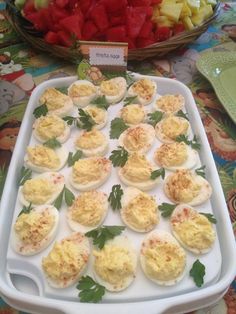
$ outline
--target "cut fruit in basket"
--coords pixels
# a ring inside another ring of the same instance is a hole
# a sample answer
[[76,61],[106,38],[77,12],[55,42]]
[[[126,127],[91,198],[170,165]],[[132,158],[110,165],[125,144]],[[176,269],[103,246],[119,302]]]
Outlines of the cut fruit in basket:
[[70,47],[78,40],[96,41],[127,42],[130,49],[141,48],[163,41],[167,40],[172,36],[201,25],[213,14],[213,8],[216,4],[216,0],[122,0],[118,1],[112,0],[75,0],[71,1],[65,0],[16,0],[15,3],[18,8],[22,8],[21,12],[25,19],[31,22],[36,30],[43,32],[44,39],[48,44]]

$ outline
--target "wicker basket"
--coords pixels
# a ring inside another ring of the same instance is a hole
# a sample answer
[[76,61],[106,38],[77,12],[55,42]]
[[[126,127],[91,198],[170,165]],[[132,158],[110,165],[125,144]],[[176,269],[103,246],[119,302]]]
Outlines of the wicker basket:
[[[10,20],[15,31],[21,35],[24,40],[31,45],[36,49],[67,60],[67,61],[76,62],[81,59],[81,55],[78,40],[78,47],[68,48],[61,46],[55,45],[51,45],[45,42],[42,37],[42,33],[39,32],[33,28],[33,25],[21,16],[14,6],[12,0],[7,1],[7,13]],[[218,16],[220,9],[220,1],[217,2],[219,3],[215,6],[213,15],[208,19],[200,26],[196,27],[193,29],[176,35],[165,41],[154,44],[144,48],[130,49],[128,55],[128,60],[143,60],[152,57],[162,57],[168,53],[184,46],[187,44],[192,42],[204,32],[208,27],[211,22]]]

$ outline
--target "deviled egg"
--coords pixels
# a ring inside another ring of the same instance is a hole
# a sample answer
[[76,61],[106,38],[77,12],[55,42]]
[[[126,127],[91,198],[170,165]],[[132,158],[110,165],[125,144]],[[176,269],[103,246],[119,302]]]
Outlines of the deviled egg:
[[111,162],[109,159],[102,157],[88,157],[90,158],[81,159],[75,162],[72,168],[72,172],[69,177],[70,182],[73,187],[78,190],[83,191],[87,191],[95,189],[102,185],[109,177],[111,173]]
[[127,151],[131,153],[133,152],[146,153],[151,147],[154,141],[155,137],[155,133],[154,129],[151,125],[147,124],[138,124],[127,129],[121,134],[118,141],[119,141],[119,145],[124,147]]
[[186,260],[186,253],[171,234],[165,231],[161,230],[155,230],[148,234],[145,238],[142,244],[140,255],[141,266],[145,275],[152,281],[157,284],[161,285],[170,286],[175,284],[181,280],[185,276]]
[[72,100],[74,104],[75,105],[79,107],[84,107],[90,104],[90,102],[96,98],[97,94],[97,88],[94,84],[89,81],[85,80],[78,80],[71,84],[69,88],[68,89],[68,94],[69,96]]
[[86,232],[97,227],[102,223],[105,218],[107,214],[108,208],[108,204],[107,195],[101,191],[93,190],[92,191],[84,192],[77,197],[70,208],[68,208],[67,217],[67,221],[70,227],[74,231],[79,231]]
[[19,200],[23,205],[27,206],[31,203],[33,206],[45,204],[52,204],[56,199],[63,189],[64,188],[65,180],[63,175],[56,172],[46,172],[26,181],[19,189]]
[[107,153],[108,147],[108,141],[106,137],[101,131],[94,129],[90,130],[92,131],[86,131],[82,132],[78,138],[76,139],[75,144],[76,148],[82,151],[84,155],[88,157],[93,156],[103,156]]
[[137,96],[136,101],[139,103],[143,105],[147,105],[151,103],[153,100],[156,94],[157,88],[156,83],[152,80],[148,78],[144,78],[138,80],[131,85],[128,90],[128,96]]
[[21,213],[17,218],[15,223],[13,227],[12,234],[11,242],[13,247],[16,252],[22,255],[33,255],[38,253],[45,249],[53,240],[55,238],[58,225],[59,217],[58,210],[54,206],[50,205],[43,205],[32,208],[29,213]]
[[173,94],[166,94],[168,95],[159,96],[154,104],[154,110],[156,110],[164,112],[167,116],[170,115],[175,114],[179,111],[183,109],[185,102],[185,101],[184,97],[180,94],[176,94],[172,95]]
[[163,144],[158,148],[156,150],[154,154],[154,159],[156,163],[159,167],[163,167],[170,170],[185,169],[190,169],[194,167],[197,163],[198,161],[198,154],[196,150],[194,150],[183,142],[175,142],[173,143]]
[[64,120],[57,116],[52,114],[49,114],[45,116],[42,116],[36,120],[33,126],[33,134],[36,139],[40,142],[44,143],[48,140],[55,138],[57,140],[61,143],[64,143],[69,137],[70,133],[70,129],[66,122]]
[[27,148],[27,153],[24,159],[24,161],[28,168],[29,168],[36,172],[42,172],[55,171],[59,170],[64,167],[67,161],[68,157],[68,151],[63,147],[61,147],[54,149],[48,147],[43,145],[37,145],[33,147],[29,146]]
[[143,192],[136,188],[132,187],[127,187],[124,191],[124,193],[121,199],[121,205],[122,207],[120,211],[121,217],[124,223],[130,228],[135,231],[140,232],[147,232],[155,228],[155,227],[159,221],[159,215],[158,206],[153,196],[148,195],[148,194]]
[[85,271],[88,261],[90,253],[89,241],[84,234],[78,232],[74,233],[58,242],[55,243],[52,249],[47,256],[42,258],[42,268],[46,277],[48,284],[54,288],[65,288],[74,284],[75,284]]
[[146,113],[144,109],[143,105],[139,104],[131,104],[126,106],[125,106],[121,109],[120,114],[120,116],[127,125],[136,125],[144,122],[146,118]]
[[127,85],[126,80],[122,77],[116,77],[109,80],[103,80],[100,85],[99,90],[100,95],[104,95],[106,99],[109,104],[113,104],[117,103],[122,100],[126,93]]
[[184,169],[182,170],[178,170],[172,174],[167,176],[164,182],[164,191],[166,195],[169,199],[175,203],[185,203],[193,206],[198,205],[203,203],[209,199],[212,193],[212,189],[210,183],[205,179],[201,176],[194,173],[189,170]]
[[156,186],[159,182],[159,176],[155,179],[151,179],[151,175],[153,171],[157,170],[146,158],[145,156],[139,153],[135,152],[135,153],[130,154],[127,161],[123,167],[118,170],[118,174],[120,179],[124,184],[138,188],[144,191],[149,190]]
[[83,110],[89,114],[96,124],[96,125],[92,127],[95,129],[101,129],[106,125],[108,118],[108,114],[106,110],[98,107],[94,105],[89,105]]
[[127,288],[133,281],[135,277],[136,273],[137,261],[137,257],[135,252],[128,238],[123,236],[118,236],[112,240],[108,241],[102,249],[93,251],[94,260],[93,265],[94,273],[96,280],[108,290],[114,292],[123,290]]
[[179,204],[174,210],[171,216],[170,222],[172,231],[177,240],[181,243],[183,247],[192,252],[198,254],[202,254],[206,253],[210,251],[214,243],[216,235],[212,224],[207,218],[207,217],[201,214],[196,210],[190,206],[185,204]]
[[69,96],[66,95],[62,93],[58,90],[54,88],[47,88],[41,96],[39,100],[40,104],[43,105],[43,103],[47,107],[49,114],[53,114],[62,117],[69,115],[70,115],[73,109],[73,103]]
[[161,142],[166,143],[171,143],[175,141],[178,136],[183,135],[188,135],[190,130],[190,126],[189,122],[185,119],[181,117],[173,116],[168,116],[157,123],[155,127],[156,135],[156,136]]

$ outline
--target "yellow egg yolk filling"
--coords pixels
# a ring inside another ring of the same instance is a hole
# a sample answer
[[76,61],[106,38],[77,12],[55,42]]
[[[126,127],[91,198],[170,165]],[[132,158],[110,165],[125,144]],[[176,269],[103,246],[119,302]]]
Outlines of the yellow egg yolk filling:
[[141,149],[148,145],[149,136],[147,132],[143,127],[138,127],[137,125],[137,127],[129,129],[128,129],[126,134],[123,140],[126,147],[128,149],[131,151],[136,151]]
[[96,88],[94,86],[87,84],[73,84],[71,88],[70,87],[70,92],[69,92],[71,97],[84,97],[93,95],[96,91]]
[[145,113],[141,106],[139,105],[129,105],[125,107],[123,107],[121,113],[121,117],[124,121],[125,122],[129,124],[137,124],[142,123],[145,117]]
[[184,99],[182,95],[164,95],[156,101],[157,107],[167,113],[167,114],[171,114],[181,110],[182,107],[184,102]]
[[189,127],[189,124],[187,120],[183,120],[178,117],[172,116],[169,117],[164,119],[163,119],[161,123],[161,130],[164,134],[167,137],[174,140],[180,135],[182,135],[186,134]]
[[28,202],[39,205],[45,203],[51,198],[54,191],[54,186],[48,180],[44,179],[30,179],[25,182],[22,188],[22,192],[24,197]]
[[51,111],[59,109],[63,107],[64,107],[65,103],[68,102],[69,98],[68,96],[62,93],[54,88],[48,88],[43,94],[40,98],[40,102],[41,104],[45,104],[47,107],[48,111]]
[[146,159],[145,156],[137,153],[132,153],[129,157],[126,163],[122,169],[122,173],[124,177],[131,181],[136,182],[141,182],[146,181],[150,179],[152,170],[152,166],[150,164]]
[[104,122],[105,120],[105,111],[103,109],[99,108],[98,108],[95,106],[90,106],[92,107],[88,107],[84,110],[89,113],[89,114],[95,122],[95,123],[100,124]]
[[56,116],[48,115],[49,116],[40,117],[37,126],[36,131],[41,138],[45,140],[45,141],[49,139],[56,138],[62,135],[65,130],[65,125],[64,121],[60,118]]
[[102,178],[105,170],[104,159],[89,158],[87,159],[81,159],[74,164],[72,172],[73,179],[76,183],[85,184],[96,181]]
[[179,142],[174,142],[176,143],[164,144],[156,151],[155,156],[157,163],[164,167],[177,166],[181,165],[186,161],[188,156],[187,153],[187,146],[183,142],[177,143]]
[[133,84],[133,91],[142,98],[146,100],[151,100],[152,97],[154,93],[155,89],[155,87],[153,83],[148,79],[141,79]]
[[32,147],[28,147],[27,150],[27,154],[30,162],[35,165],[38,166],[42,167],[46,167],[53,170],[60,166],[60,160],[54,150],[45,146],[37,145],[39,146]]
[[109,96],[115,96],[120,94],[119,85],[111,81],[107,80],[108,81],[102,81],[100,87],[101,92],[106,95]]
[[95,129],[93,129],[93,130],[85,132],[76,140],[76,145],[78,148],[87,149],[92,149],[97,148],[104,144],[104,143],[106,139],[104,135],[99,131]]

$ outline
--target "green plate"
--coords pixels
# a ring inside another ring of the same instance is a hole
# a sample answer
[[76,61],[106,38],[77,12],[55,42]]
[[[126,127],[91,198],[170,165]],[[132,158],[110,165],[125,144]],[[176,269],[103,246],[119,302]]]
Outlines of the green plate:
[[236,52],[211,52],[207,53],[203,53],[196,63],[197,69],[209,80],[213,87],[217,96],[233,121],[236,123]]

